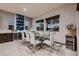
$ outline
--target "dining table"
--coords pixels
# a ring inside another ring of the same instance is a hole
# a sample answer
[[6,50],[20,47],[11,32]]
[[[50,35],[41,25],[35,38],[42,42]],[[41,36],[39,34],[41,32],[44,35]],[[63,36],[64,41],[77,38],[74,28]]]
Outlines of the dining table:
[[39,49],[44,48],[45,43],[43,43],[44,40],[49,40],[49,38],[47,38],[47,35],[46,37],[44,33],[40,34],[39,33],[35,33],[35,39],[40,41],[42,42],[38,44],[37,46],[39,46],[41,48]]

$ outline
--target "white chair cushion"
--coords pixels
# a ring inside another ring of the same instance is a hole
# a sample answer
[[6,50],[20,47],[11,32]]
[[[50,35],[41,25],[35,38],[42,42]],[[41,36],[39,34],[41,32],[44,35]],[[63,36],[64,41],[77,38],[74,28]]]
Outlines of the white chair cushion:
[[40,31],[38,32],[40,36],[44,36],[44,32],[42,31]]
[[38,44],[42,42],[38,40],[35,40],[35,44]]
[[44,33],[46,36],[50,35],[50,32],[49,31],[45,31]]
[[44,37],[50,39],[50,32],[46,31],[44,33]]
[[51,46],[51,42],[48,40],[46,40],[42,43],[44,43]]

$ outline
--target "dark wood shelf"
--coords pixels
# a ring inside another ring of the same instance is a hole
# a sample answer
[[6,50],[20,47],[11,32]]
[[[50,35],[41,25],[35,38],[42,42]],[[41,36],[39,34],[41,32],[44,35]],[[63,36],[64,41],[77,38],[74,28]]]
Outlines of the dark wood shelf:
[[0,33],[0,43],[8,42],[13,41],[13,33]]
[[76,36],[66,35],[66,48],[76,51],[77,51],[77,41]]

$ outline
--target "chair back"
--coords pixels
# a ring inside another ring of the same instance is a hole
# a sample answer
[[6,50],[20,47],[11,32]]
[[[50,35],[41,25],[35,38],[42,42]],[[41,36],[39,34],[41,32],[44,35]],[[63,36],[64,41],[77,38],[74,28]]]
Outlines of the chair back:
[[45,31],[44,33],[44,37],[49,38],[50,38],[50,32],[49,31]]
[[26,37],[26,41],[30,42],[29,36],[29,32],[27,31],[25,31]]
[[29,33],[30,35],[30,43],[34,45],[35,45],[35,33],[30,31]]
[[55,33],[56,32],[50,32],[50,41],[53,46],[54,42],[54,39],[55,35],[54,37]]
[[22,34],[22,40],[26,40],[25,39],[24,31],[20,33]]

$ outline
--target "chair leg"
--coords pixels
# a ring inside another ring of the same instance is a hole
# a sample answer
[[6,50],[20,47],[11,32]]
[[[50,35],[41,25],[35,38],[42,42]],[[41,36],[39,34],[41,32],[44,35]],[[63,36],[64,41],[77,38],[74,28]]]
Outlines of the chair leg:
[[23,45],[25,44],[25,40],[22,41]]
[[55,50],[55,43],[52,44],[54,45],[52,45],[54,50]]
[[52,47],[50,45],[50,54],[52,51]]
[[36,50],[34,49],[37,47],[33,46],[34,48],[33,47],[33,52],[34,54]]

